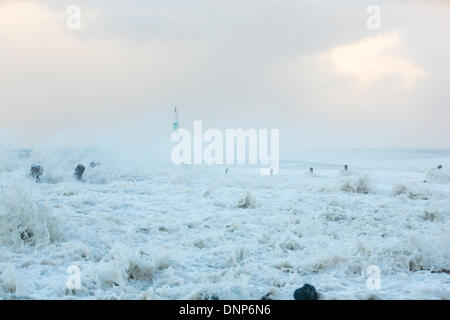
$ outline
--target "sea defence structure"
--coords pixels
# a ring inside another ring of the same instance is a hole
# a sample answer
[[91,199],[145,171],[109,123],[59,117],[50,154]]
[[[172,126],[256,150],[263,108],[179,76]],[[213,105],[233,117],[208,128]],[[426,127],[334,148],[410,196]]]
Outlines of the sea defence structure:
[[85,170],[85,166],[81,165],[80,163],[75,169],[74,173],[74,177],[78,180],[81,180],[83,174]]
[[175,105],[174,110],[174,118],[173,127],[173,131],[177,130],[179,128],[179,124],[178,115],[177,107]]
[[32,165],[30,171],[30,176],[34,178],[36,182],[40,182],[41,177],[43,173],[43,167],[42,167],[38,165]]

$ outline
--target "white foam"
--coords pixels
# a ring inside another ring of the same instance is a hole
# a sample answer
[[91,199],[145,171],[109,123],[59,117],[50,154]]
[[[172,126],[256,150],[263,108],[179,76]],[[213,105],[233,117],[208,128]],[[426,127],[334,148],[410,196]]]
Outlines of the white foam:
[[[3,297],[129,299],[202,299],[216,295],[221,299],[258,299],[269,293],[277,299],[292,299],[293,291],[307,282],[313,284],[325,299],[416,299],[444,299],[449,297],[450,250],[448,238],[450,231],[450,185],[445,177],[447,162],[438,159],[446,166],[438,174],[440,179],[431,179],[421,161],[401,170],[362,164],[344,173],[341,166],[315,164],[313,176],[308,171],[309,165],[299,164],[281,168],[276,176],[259,176],[257,168],[231,167],[226,176],[223,167],[190,166],[168,167],[157,170],[138,163],[122,161],[98,152],[50,152],[36,151],[0,172],[0,292]],[[81,288],[72,290],[66,289],[67,267],[77,265],[81,271]],[[377,265],[381,272],[381,289],[375,290],[367,288],[367,267]],[[39,161],[45,169],[42,183],[36,183],[28,177],[29,165]],[[72,177],[76,163],[85,164],[86,171],[81,182]],[[89,167],[90,161],[98,161],[101,165],[94,168]],[[346,183],[351,189],[341,190]]]

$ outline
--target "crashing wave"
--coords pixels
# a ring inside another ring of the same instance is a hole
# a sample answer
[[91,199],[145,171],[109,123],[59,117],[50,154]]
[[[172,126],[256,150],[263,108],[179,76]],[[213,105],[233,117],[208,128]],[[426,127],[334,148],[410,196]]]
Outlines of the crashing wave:
[[56,219],[48,208],[34,200],[29,189],[25,186],[13,185],[1,193],[0,210],[0,245],[15,247],[26,245],[33,246],[47,245],[58,237],[57,226]]

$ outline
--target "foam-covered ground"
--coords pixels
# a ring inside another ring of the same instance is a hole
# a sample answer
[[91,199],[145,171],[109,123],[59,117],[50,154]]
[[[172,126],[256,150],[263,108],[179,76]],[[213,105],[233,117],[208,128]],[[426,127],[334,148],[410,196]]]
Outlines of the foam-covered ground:
[[[0,297],[8,299],[28,298],[61,299],[201,299],[215,294],[221,299],[259,299],[269,292],[274,299],[291,299],[295,289],[306,283],[314,285],[323,299],[450,299],[450,161],[448,157],[405,157],[388,161],[350,163],[350,172],[343,172],[339,163],[319,163],[285,162],[276,176],[260,176],[255,168],[232,167],[225,176],[224,167],[190,166],[147,170],[143,165],[129,166],[118,165],[113,159],[93,152],[33,152],[29,155],[3,150],[0,159]],[[75,264],[81,269],[81,289],[66,289],[67,268]],[[372,265],[379,266],[381,273],[381,289],[371,289],[366,286],[366,269]],[[43,182],[35,183],[28,175],[30,164],[38,162],[44,166]],[[73,168],[79,163],[85,164],[87,168],[81,183],[72,177]],[[100,165],[94,168],[88,167],[89,161],[99,161]],[[445,165],[442,170],[429,169],[438,164]],[[316,173],[310,174],[307,169],[312,164]]]

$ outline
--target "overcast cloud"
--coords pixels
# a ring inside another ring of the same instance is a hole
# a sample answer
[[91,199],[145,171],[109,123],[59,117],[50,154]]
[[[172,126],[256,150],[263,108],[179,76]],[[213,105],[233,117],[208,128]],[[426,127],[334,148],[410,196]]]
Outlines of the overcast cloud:
[[[181,126],[191,128],[193,120],[203,120],[206,127],[231,128],[279,128],[282,151],[298,150],[304,147],[396,147],[423,148],[450,147],[450,40],[450,5],[448,1],[286,1],[265,0],[238,1],[17,1],[0,1],[0,125],[3,138],[17,137],[23,145],[32,146],[50,139],[69,144],[78,136],[89,142],[108,131],[120,136],[144,136],[153,141],[169,141],[173,105],[179,106]],[[69,30],[66,26],[66,8],[73,4],[80,6],[82,13],[82,30]],[[368,30],[366,8],[373,3],[381,7],[381,30]]]

